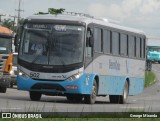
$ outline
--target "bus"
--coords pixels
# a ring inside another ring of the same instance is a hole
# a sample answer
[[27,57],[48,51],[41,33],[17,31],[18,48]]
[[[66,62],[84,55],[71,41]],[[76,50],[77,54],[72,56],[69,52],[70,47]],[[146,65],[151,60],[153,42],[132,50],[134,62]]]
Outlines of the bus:
[[30,99],[34,101],[39,101],[42,95],[53,95],[66,96],[68,101],[83,101],[88,104],[94,104],[97,96],[109,96],[110,102],[123,104],[127,102],[128,95],[135,95],[143,92],[144,86],[145,59],[146,49],[146,37],[144,32],[136,29],[125,27],[114,21],[87,15],[88,14],[75,14],[58,15],[36,15],[26,18],[23,24],[20,38],[18,56],[18,66],[17,85],[19,90],[29,91]]
[[9,87],[10,81],[9,83],[10,77],[10,73],[12,70],[12,46],[13,32],[9,29],[5,27],[0,26],[0,91],[1,93],[5,93],[7,89],[8,85]]

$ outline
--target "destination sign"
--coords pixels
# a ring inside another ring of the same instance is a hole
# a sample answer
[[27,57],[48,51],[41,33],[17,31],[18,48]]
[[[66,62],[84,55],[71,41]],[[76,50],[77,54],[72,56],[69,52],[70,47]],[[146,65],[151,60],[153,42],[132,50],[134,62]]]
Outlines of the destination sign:
[[54,31],[61,32],[66,32],[72,30],[82,31],[82,28],[77,26],[63,25],[55,24],[57,25],[49,24],[41,24],[27,23],[29,24],[25,24],[25,28],[28,29],[26,28],[31,29],[41,29],[53,31],[52,30]]

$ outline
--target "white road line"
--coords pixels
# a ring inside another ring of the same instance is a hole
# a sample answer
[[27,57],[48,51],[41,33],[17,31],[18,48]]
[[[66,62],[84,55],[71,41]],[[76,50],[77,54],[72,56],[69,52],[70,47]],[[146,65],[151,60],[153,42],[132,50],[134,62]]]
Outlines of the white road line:
[[136,100],[130,100],[128,101],[134,102],[138,101]]
[[160,72],[159,70],[153,70],[156,72]]
[[19,110],[23,108],[0,108],[0,110],[17,110],[18,109]]
[[121,107],[119,108],[123,108],[136,109],[144,109],[144,107]]

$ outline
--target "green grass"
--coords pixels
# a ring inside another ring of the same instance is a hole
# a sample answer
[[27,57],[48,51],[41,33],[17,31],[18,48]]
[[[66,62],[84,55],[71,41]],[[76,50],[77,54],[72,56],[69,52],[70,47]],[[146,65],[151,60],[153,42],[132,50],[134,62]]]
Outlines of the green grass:
[[146,71],[145,74],[145,87],[147,87],[155,83],[156,77],[155,73],[151,71]]

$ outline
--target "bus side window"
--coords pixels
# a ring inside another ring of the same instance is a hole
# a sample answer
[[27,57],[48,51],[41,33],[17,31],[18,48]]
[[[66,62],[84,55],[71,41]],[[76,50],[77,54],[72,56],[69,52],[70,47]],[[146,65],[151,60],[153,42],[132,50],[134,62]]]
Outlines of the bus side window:
[[90,28],[88,28],[87,31],[86,46],[86,57],[92,57],[92,53],[93,43],[93,34]]

